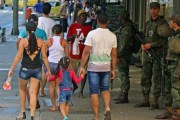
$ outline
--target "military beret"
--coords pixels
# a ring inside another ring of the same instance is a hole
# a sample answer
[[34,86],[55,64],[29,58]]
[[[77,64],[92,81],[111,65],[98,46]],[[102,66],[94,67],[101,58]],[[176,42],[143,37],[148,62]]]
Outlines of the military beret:
[[119,15],[124,17],[129,18],[130,15],[128,11],[124,9],[122,9],[121,11],[120,9]]
[[171,20],[179,26],[180,24],[180,15],[176,14],[172,16],[171,19]]
[[150,4],[150,8],[156,8],[154,9],[159,8],[160,10],[160,4],[157,2],[153,2],[151,3]]

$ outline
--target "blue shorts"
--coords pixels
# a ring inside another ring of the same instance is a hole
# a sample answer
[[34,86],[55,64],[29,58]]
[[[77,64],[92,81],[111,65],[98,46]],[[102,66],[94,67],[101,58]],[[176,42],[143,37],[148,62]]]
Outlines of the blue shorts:
[[21,67],[19,72],[19,76],[21,79],[28,80],[32,77],[36,79],[41,80],[42,72],[42,68],[29,69],[24,67]]
[[[49,63],[50,70],[52,75],[54,75],[58,65],[58,63],[54,63],[50,62]],[[46,74],[47,70],[46,67],[44,65],[44,71]]]
[[90,91],[90,95],[95,94],[99,94],[99,89],[100,91],[100,92],[107,91],[109,91],[109,77],[110,73],[109,71],[107,72],[96,72],[88,71],[87,75],[88,77],[89,87]]
[[60,96],[59,101],[60,105],[62,103],[70,102],[70,101],[72,97],[72,92],[73,94],[72,90],[63,90],[65,91],[60,91],[60,93],[59,98]]

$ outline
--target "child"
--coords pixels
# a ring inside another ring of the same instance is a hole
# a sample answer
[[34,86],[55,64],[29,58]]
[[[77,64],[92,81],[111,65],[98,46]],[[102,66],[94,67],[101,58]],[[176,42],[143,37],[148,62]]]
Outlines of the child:
[[[68,119],[67,115],[68,117],[69,107],[69,101],[71,100],[72,94],[73,93],[72,90],[73,90],[72,85],[72,79],[73,79],[75,83],[79,83],[83,78],[84,76],[82,73],[79,78],[77,78],[75,72],[73,70],[69,69],[68,68],[70,61],[71,60],[67,57],[62,57],[59,62],[55,73],[55,77],[54,75],[53,77],[49,79],[49,81],[53,81],[57,79],[58,77],[60,78],[59,85],[59,91],[60,91],[59,95],[59,99],[61,114],[63,115],[64,119],[64,120],[68,120]],[[59,69],[61,65],[62,69],[59,70]]]

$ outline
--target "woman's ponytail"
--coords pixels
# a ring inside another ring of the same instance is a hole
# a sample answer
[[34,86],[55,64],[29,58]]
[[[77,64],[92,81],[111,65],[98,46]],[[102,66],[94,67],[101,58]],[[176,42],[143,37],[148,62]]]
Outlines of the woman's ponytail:
[[26,25],[26,29],[29,33],[29,41],[28,50],[30,53],[30,55],[34,54],[34,52],[38,50],[37,40],[35,34],[35,32],[37,27],[35,23],[33,22],[28,22]]

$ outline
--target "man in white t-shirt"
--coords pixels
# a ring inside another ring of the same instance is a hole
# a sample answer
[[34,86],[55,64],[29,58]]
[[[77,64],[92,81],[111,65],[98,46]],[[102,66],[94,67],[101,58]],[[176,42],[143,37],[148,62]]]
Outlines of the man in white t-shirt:
[[[39,17],[38,25],[38,29],[39,28],[45,31],[46,33],[47,39],[49,39],[53,37],[52,29],[55,24],[56,26],[56,22],[50,18],[49,19],[49,14],[51,10],[51,6],[50,3],[46,2],[47,3],[44,3],[42,7],[43,17]],[[42,97],[46,96],[44,92],[44,89],[46,85],[47,80],[46,82],[44,71],[43,73],[42,71],[42,78],[41,82],[42,80],[40,95]]]
[[116,53],[117,45],[117,39],[115,35],[107,29],[107,25],[109,21],[108,19],[108,15],[105,13],[100,13],[97,18],[97,21],[99,28],[96,29],[90,32],[89,33],[84,44],[85,46],[83,53],[81,62],[81,66],[79,74],[84,74],[84,68],[85,64],[89,57],[88,69],[87,67],[90,93],[91,97],[91,103],[93,108],[94,114],[94,120],[99,120],[98,112],[99,102],[98,95],[100,89],[105,105],[105,116],[104,120],[111,120],[111,115],[109,103],[110,105],[109,79],[110,75],[110,79],[114,79],[115,75],[115,68],[117,60],[117,51]]
[[46,2],[48,3],[44,3],[42,7],[43,17],[39,17],[39,19],[38,24],[39,22],[38,27],[39,28],[45,31],[47,36],[47,39],[51,38],[52,36],[53,38],[52,28],[56,23],[56,21],[52,20],[54,19],[49,18],[49,14],[51,10],[51,6],[50,3]]

